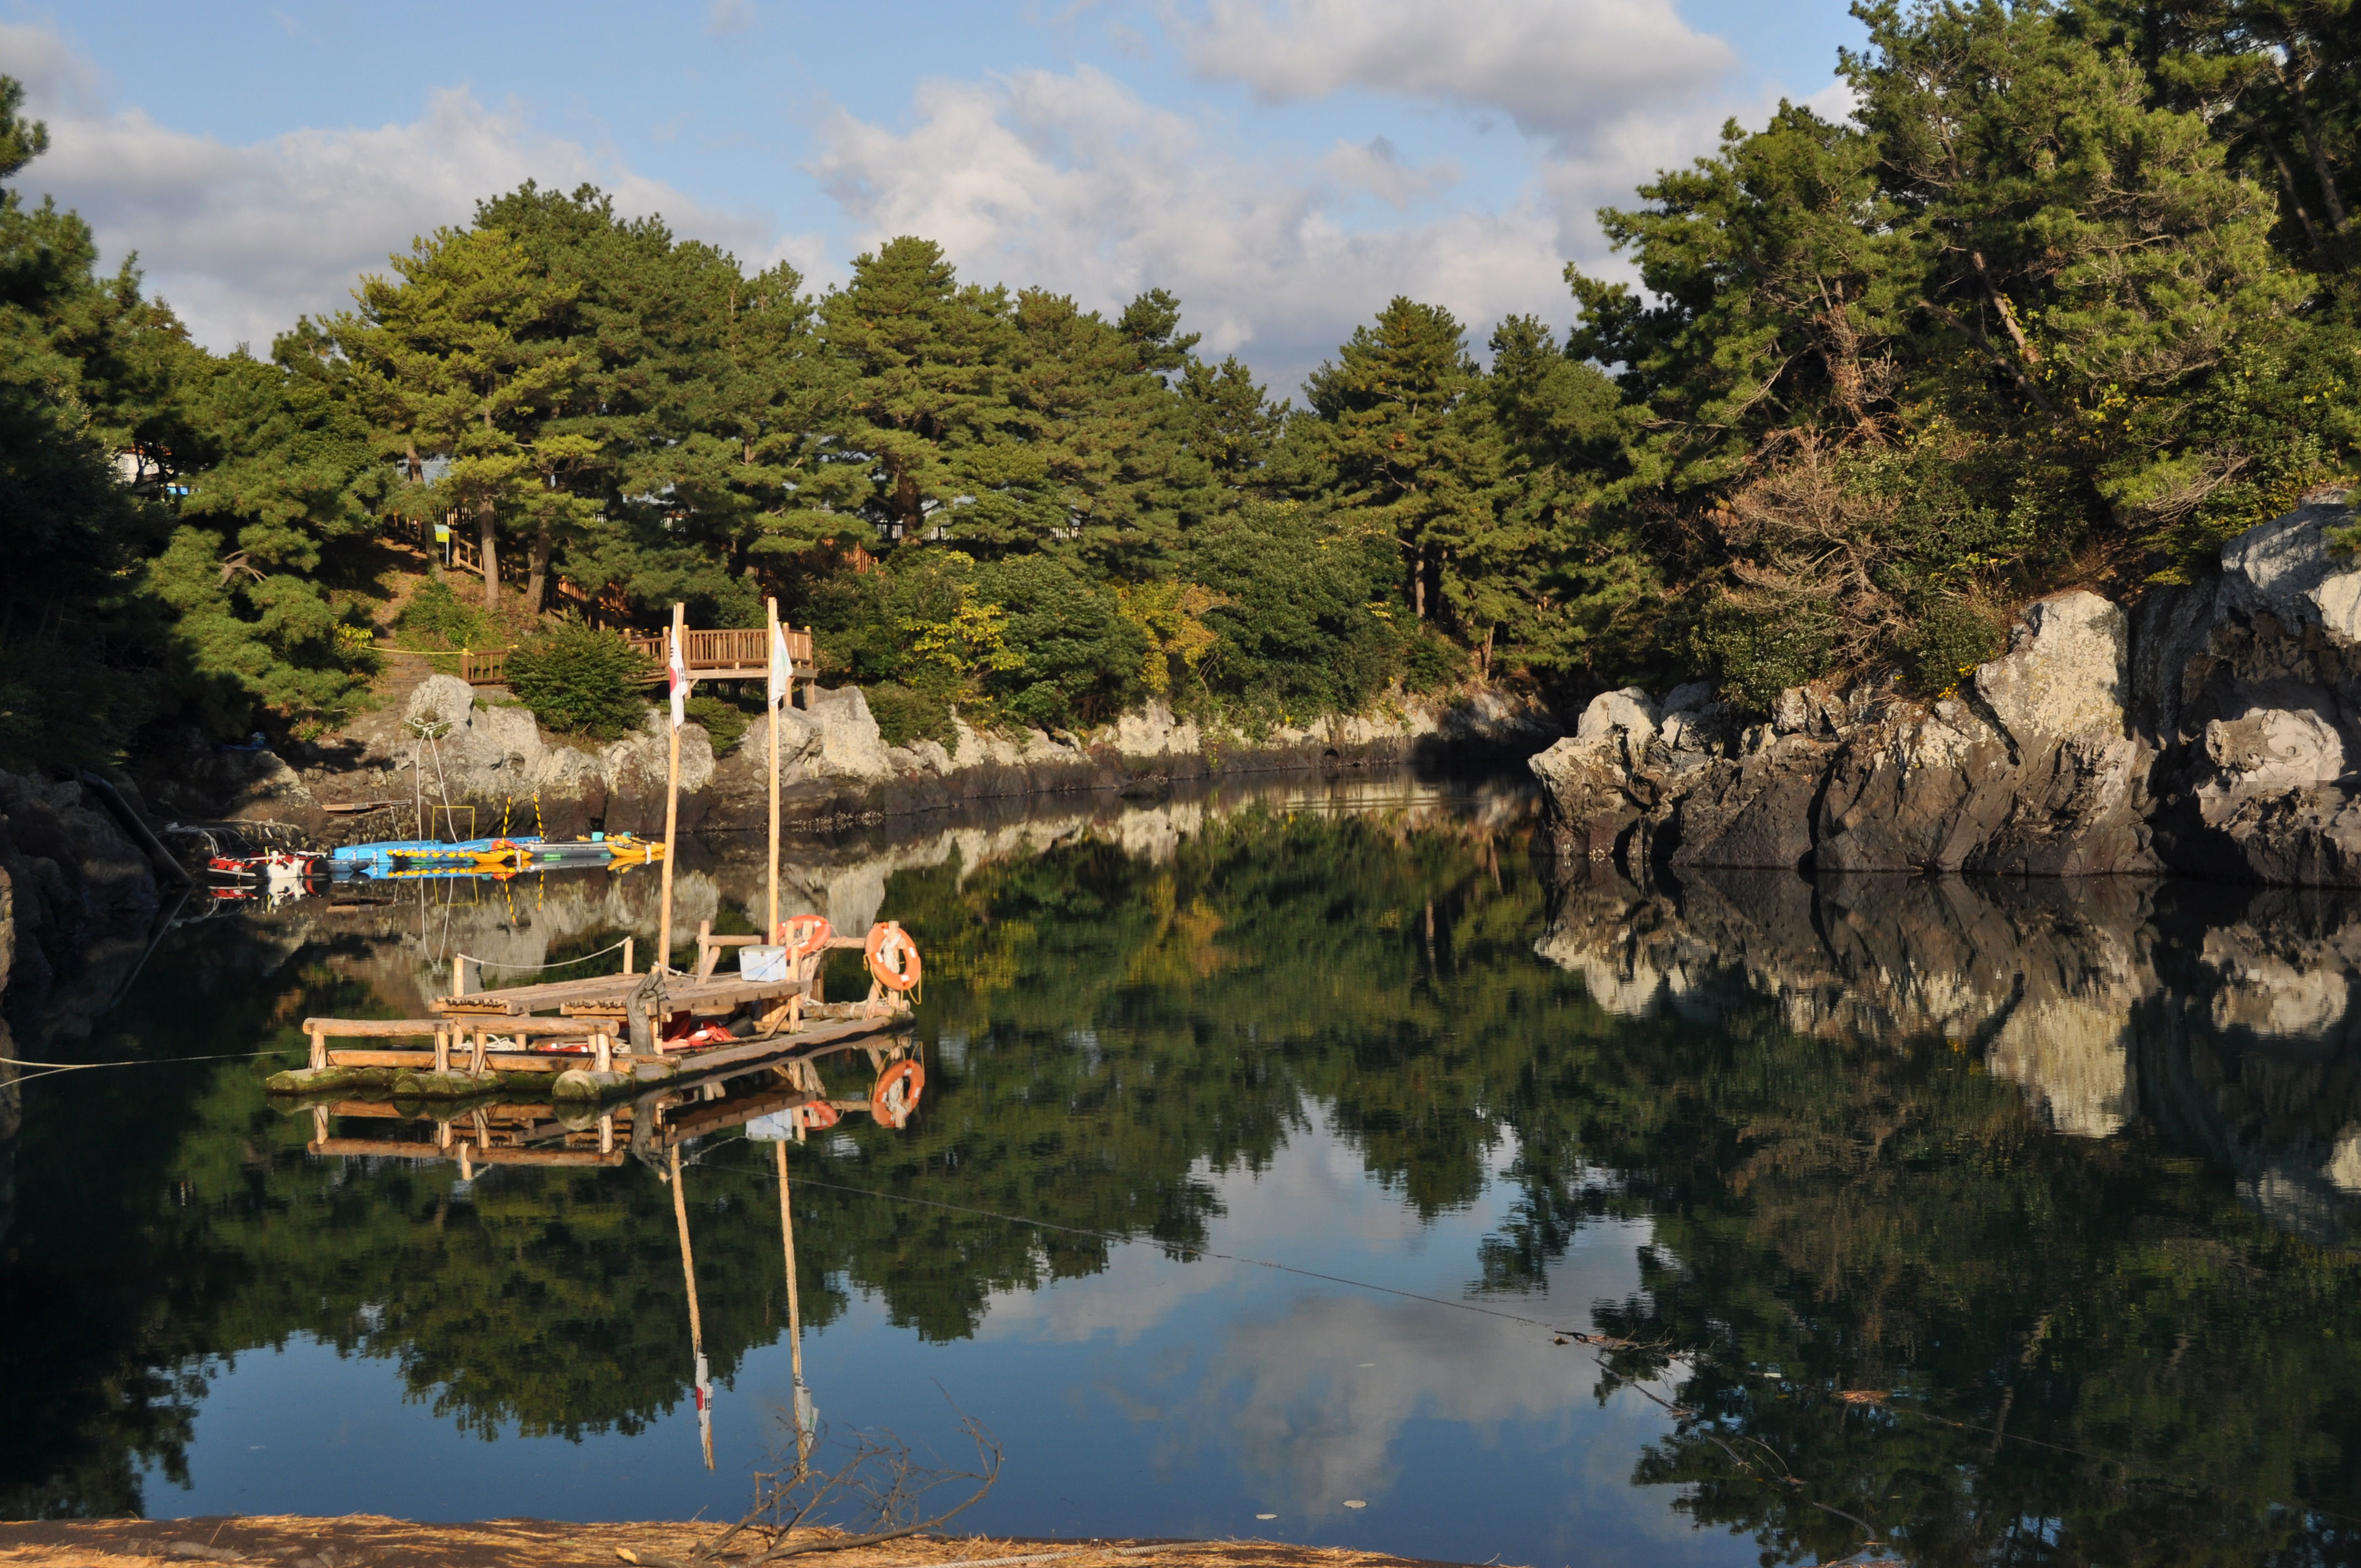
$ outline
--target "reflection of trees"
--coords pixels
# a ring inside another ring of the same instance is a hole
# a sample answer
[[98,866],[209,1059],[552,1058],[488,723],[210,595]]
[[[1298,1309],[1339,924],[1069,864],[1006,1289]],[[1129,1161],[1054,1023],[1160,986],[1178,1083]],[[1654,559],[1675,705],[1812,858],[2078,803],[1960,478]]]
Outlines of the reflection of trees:
[[[1521,1141],[1518,1215],[1485,1261],[1495,1284],[1539,1278],[1581,1214],[1607,1205],[1648,1212],[1655,1226],[1638,1298],[1598,1310],[1607,1332],[1707,1354],[1684,1377],[1676,1401],[1690,1413],[1641,1463],[1637,1479],[1691,1487],[1679,1508],[1760,1540],[1773,1562],[1839,1557],[1859,1547],[1859,1530],[1812,1503],[1832,1503],[1891,1530],[1913,1561],[1933,1563],[2029,1561],[2250,1562],[2278,1549],[2323,1554],[2343,1528],[2276,1508],[2300,1499],[2361,1514],[2350,1454],[2361,1378],[2361,1272],[2354,1257],[2274,1232],[2235,1204],[2222,1180],[2136,1134],[2105,1141],[2064,1140],[2042,1128],[2017,1089],[1938,1041],[1905,1049],[1789,1033],[1766,1000],[1710,1027],[1634,1020],[1543,1053],[1509,1113]],[[1704,1432],[1708,1427],[1767,1442],[1802,1484],[1745,1474]],[[1835,1391],[1893,1390],[1892,1409],[1845,1405]],[[1618,1361],[1617,1376],[1658,1372],[1663,1363],[1634,1354]]]
[[[887,901],[927,944],[929,1099],[901,1135],[855,1120],[798,1150],[797,1242],[807,1322],[833,1321],[858,1288],[927,1338],[972,1334],[995,1295],[1104,1268],[1112,1235],[1202,1246],[1216,1203],[1207,1172],[1264,1167],[1317,1103],[1379,1179],[1428,1216],[1474,1201],[1505,1150],[1510,1215],[1469,1266],[1484,1288],[1543,1289],[1582,1223],[1607,1213],[1653,1222],[1641,1295],[1598,1310],[1612,1332],[1707,1354],[1681,1364],[1683,1417],[1641,1464],[1640,1480],[1680,1484],[1697,1519],[1757,1536],[1774,1558],[1851,1551],[1857,1533],[1811,1498],[1900,1530],[1916,1560],[2251,1561],[2278,1550],[2336,1558],[2326,1526],[2268,1506],[2293,1497],[2361,1515],[2361,1375],[2346,1347],[2361,1331],[2361,1290],[2349,1257],[2258,1223],[2188,1127],[2293,1124],[2301,1106],[2235,1101],[2298,1080],[2239,1069],[2261,1047],[2220,1032],[2256,1009],[2199,995],[2224,945],[2136,912],[2134,959],[2174,975],[2174,992],[2117,986],[2114,926],[2052,901],[1990,906],[1899,883],[1916,915],[1897,918],[1869,890],[1726,889],[1712,917],[1752,947],[1706,939],[1697,904],[1601,921],[1583,974],[1533,960],[1543,893],[1513,837],[1444,816],[1245,813],[1141,858],[1093,837],[1003,860],[898,872]],[[208,1354],[275,1344],[298,1332],[398,1363],[408,1387],[470,1431],[632,1430],[686,1396],[687,1329],[666,1192],[644,1171],[491,1170],[462,1189],[450,1167],[306,1160],[307,1123],[271,1112],[247,1063],[50,1080],[29,1090],[0,1319],[0,1505],[16,1513],[133,1509],[140,1464],[177,1463]],[[258,980],[227,927],[157,967],[93,1053],[230,1051],[291,1037],[291,1019],[367,1003],[318,945]],[[2062,1139],[1980,1053],[2048,993],[2011,977],[2037,948],[2061,997],[2100,996],[2138,1040],[2138,1117],[2114,1138]],[[721,1144],[689,1176],[708,1354],[722,1376],[784,1326],[772,1167]],[[1801,1487],[1746,1475],[1701,1433],[1706,1421],[1753,1433],[1783,1454]],[[825,1182],[1032,1218],[1087,1234],[840,1192]],[[1946,1023],[1894,1036],[1863,1025],[1916,1009]],[[1896,1390],[1892,1409],[1839,1406],[1839,1389]],[[1664,1004],[1617,1014],[1649,974]],[[1871,992],[1861,975],[1901,976],[1920,992]]]

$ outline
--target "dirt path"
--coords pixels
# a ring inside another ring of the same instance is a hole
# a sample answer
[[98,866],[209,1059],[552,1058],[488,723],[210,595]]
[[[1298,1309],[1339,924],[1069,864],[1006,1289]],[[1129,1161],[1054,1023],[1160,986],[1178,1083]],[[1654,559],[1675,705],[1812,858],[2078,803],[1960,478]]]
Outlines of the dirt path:
[[[617,1568],[641,1554],[680,1558],[719,1527],[680,1523],[569,1524],[523,1519],[439,1526],[357,1514],[335,1519],[272,1516],[185,1519],[0,1523],[0,1568],[153,1568],[159,1559],[183,1563],[241,1562],[283,1568]],[[950,1568],[1017,1557],[1007,1568],[1145,1568],[1152,1563],[1191,1568],[1401,1568],[1417,1561],[1344,1549],[1318,1549],[1260,1541],[1073,1541],[959,1537],[923,1538],[811,1556],[812,1568]]]

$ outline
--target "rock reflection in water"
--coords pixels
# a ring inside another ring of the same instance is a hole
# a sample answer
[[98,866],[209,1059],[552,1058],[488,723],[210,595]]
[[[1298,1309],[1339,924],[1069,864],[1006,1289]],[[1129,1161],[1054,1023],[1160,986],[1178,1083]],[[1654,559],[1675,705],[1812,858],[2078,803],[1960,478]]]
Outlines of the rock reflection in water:
[[1593,999],[1615,1014],[1716,1019],[1770,1000],[1790,1031],[1908,1047],[1939,1047],[1971,1054],[1988,1072],[2019,1084],[2032,1111],[2057,1134],[2105,1139],[2138,1124],[2236,1171],[2242,1198],[2275,1224],[2316,1242],[2343,1244],[2361,1194],[2361,1094],[2356,1094],[2353,996],[2361,970],[2361,894],[2104,878],[2015,883],[1955,877],[1839,876],[1812,880],[1783,872],[1699,871],[1642,887],[1597,862],[1554,886],[1550,920],[1535,951],[1583,977]]

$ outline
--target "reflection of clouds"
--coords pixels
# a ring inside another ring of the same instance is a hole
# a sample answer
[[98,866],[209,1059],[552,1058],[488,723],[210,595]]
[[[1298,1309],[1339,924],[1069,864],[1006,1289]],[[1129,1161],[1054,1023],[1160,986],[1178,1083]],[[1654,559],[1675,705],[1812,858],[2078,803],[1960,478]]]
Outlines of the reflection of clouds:
[[[1191,1446],[1227,1441],[1241,1448],[1243,1469],[1264,1479],[1261,1501],[1298,1517],[1332,1518],[1347,1497],[1381,1502],[1395,1493],[1400,1470],[1390,1455],[1402,1428],[1415,1417],[1474,1426],[1476,1442],[1490,1448],[1503,1421],[1546,1420],[1586,1402],[1597,1372],[1589,1356],[1553,1346],[1535,1329],[1440,1308],[1362,1296],[1304,1296],[1279,1317],[1244,1321],[1232,1328],[1204,1375],[1178,1439]],[[1630,1272],[1629,1251],[1622,1251],[1617,1272]]]
[[1489,1449],[1510,1423],[1541,1423],[1581,1453],[1577,1492],[1554,1502],[1572,1518],[1605,1508],[1648,1532],[1688,1533],[1664,1508],[1668,1498],[1628,1486],[1638,1445],[1663,1435],[1652,1408],[1627,1393],[1601,1410],[1590,1397],[1598,1368],[1587,1352],[1553,1345],[1541,1329],[1441,1304],[1460,1300],[1576,1328],[1587,1326],[1592,1301],[1625,1299],[1638,1288],[1637,1251],[1650,1233],[1642,1223],[1587,1226],[1554,1271],[1549,1297],[1466,1297],[1478,1243],[1498,1220],[1479,1208],[1427,1223],[1378,1184],[1356,1149],[1316,1112],[1263,1170],[1198,1171],[1221,1200],[1210,1248],[1438,1299],[1431,1303],[1213,1258],[1179,1263],[1148,1244],[1115,1248],[1103,1274],[994,1298],[979,1339],[1069,1343],[1103,1336],[1122,1350],[1086,1395],[1136,1423],[1162,1429],[1159,1466],[1180,1469],[1225,1453],[1246,1477],[1256,1507],[1277,1509],[1293,1526],[1341,1517],[1346,1497],[1400,1507],[1415,1500],[1398,1455],[1411,1423],[1432,1420],[1470,1429],[1460,1442]]
[[1018,1291],[994,1295],[974,1337],[981,1342],[1013,1339],[1071,1343],[1105,1335],[1125,1345],[1169,1321],[1181,1305],[1192,1299],[1235,1288],[1234,1264],[1182,1264],[1166,1257],[1150,1243],[1113,1248],[1106,1269],[1085,1282],[1071,1282],[1051,1289]]

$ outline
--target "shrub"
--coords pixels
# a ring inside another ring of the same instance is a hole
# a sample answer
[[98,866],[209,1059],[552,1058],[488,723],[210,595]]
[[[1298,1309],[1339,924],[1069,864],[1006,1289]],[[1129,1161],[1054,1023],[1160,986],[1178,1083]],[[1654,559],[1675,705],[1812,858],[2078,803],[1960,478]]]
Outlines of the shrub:
[[646,706],[631,684],[648,669],[645,659],[618,634],[566,621],[534,635],[510,654],[507,663],[508,685],[545,727],[556,731],[612,740],[638,724]]
[[1047,729],[1107,720],[1145,694],[1141,674],[1149,643],[1140,629],[1125,617],[1113,593],[1099,589],[1062,562],[1042,555],[1016,557],[975,568],[973,598],[1004,610],[992,634],[1005,654],[983,677],[983,688],[1009,716],[1023,723]]
[[2004,630],[1995,620],[1978,606],[1959,598],[1939,598],[1925,606],[1896,648],[1904,674],[1913,690],[1930,696],[1949,693],[1975,667],[1997,656],[2004,647]]
[[949,747],[954,739],[951,707],[948,698],[897,684],[886,684],[864,689],[864,697],[887,745],[906,746],[917,739],[930,739]]
[[421,583],[404,605],[396,620],[397,629],[415,639],[450,648],[483,648],[501,640],[489,616],[480,607],[466,604],[455,595],[446,577],[433,575]]
[[686,705],[687,717],[708,731],[713,749],[718,752],[726,751],[737,742],[750,726],[752,716],[738,700],[712,694],[692,695]]
[[1827,609],[1802,600],[1784,600],[1775,604],[1752,604],[1721,597],[1708,609],[1691,635],[1692,652],[1719,676],[1722,696],[1743,710],[1765,714],[1781,690],[1807,683],[1828,671],[1831,662],[1836,630]]

